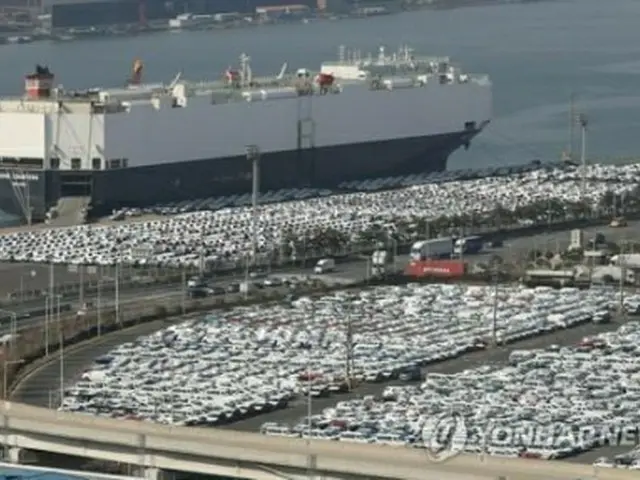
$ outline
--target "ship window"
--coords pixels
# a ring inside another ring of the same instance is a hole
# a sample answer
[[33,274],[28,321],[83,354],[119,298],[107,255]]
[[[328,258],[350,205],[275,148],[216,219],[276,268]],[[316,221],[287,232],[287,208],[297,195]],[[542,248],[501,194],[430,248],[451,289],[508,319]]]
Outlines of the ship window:
[[120,159],[111,159],[110,162],[110,168],[112,169],[116,169],[120,168],[121,164],[121,163]]
[[128,159],[124,158],[123,160],[122,158],[122,168],[127,168],[128,166]]
[[71,161],[71,169],[73,170],[77,170],[81,169],[81,159],[79,158],[72,158]]
[[60,159],[58,158],[51,158],[50,161],[50,168],[53,169],[59,169],[60,165]]
[[101,158],[93,158],[92,161],[92,168],[95,170],[101,170],[102,168],[102,162]]

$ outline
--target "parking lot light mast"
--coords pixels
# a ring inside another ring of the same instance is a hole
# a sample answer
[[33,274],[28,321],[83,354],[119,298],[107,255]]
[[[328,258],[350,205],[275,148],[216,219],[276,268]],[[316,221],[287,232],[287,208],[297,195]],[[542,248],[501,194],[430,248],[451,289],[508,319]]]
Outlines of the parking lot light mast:
[[97,283],[97,336],[100,337],[102,332],[101,333],[102,327],[102,319],[101,314],[102,316],[101,286],[102,278],[98,276]]
[[[313,465],[311,449],[312,416],[312,402],[311,389],[312,385],[311,374],[311,354],[312,344],[309,338],[308,340],[307,349],[307,363],[306,367],[307,373],[307,430],[306,440],[307,456],[307,468],[308,478],[311,479],[314,477],[313,472]],[[315,315],[316,309],[314,300],[312,300],[311,309],[311,314],[312,320],[315,324]]]
[[24,303],[25,297],[25,277],[30,278],[34,278],[37,274],[35,270],[31,270],[31,271],[25,274],[24,273],[20,275],[20,301]]
[[50,341],[49,336],[50,311],[50,304],[51,300],[48,292],[45,296],[45,315],[44,324],[45,346],[45,356],[48,357],[49,353],[49,345]]
[[492,328],[492,338],[493,346],[497,347],[498,344],[497,331],[498,301],[498,273],[497,266],[498,265],[494,266],[493,279],[493,305]]
[[60,312],[60,303],[61,295],[56,295],[57,302],[57,306],[56,319],[58,327],[59,343],[59,368],[60,396],[60,406],[62,406],[64,395],[64,334],[63,327],[61,323]]
[[252,168],[252,254],[254,262],[257,260],[258,241],[258,232],[257,228],[258,212],[258,201],[260,177],[260,152],[257,145],[248,145],[246,148],[246,152],[247,160],[251,162]]
[[186,311],[187,286],[186,273],[186,266],[182,264],[181,269],[181,309],[182,315],[185,315]]
[[624,291],[626,276],[626,264],[624,254],[625,256],[625,243],[627,242],[622,242],[622,246],[620,250],[619,258],[620,260],[620,270],[619,293],[619,314],[624,321],[625,314],[624,297]]
[[120,262],[120,258],[117,258],[115,268],[115,310],[116,324],[119,324],[120,320],[120,309],[119,307],[120,301],[119,282],[120,270],[119,266]]
[[3,363],[3,396],[5,401],[9,401],[10,397],[8,389],[8,369],[9,365],[22,364],[25,362],[23,359],[13,360],[9,360],[5,359]]
[[587,163],[586,165],[587,132],[588,120],[585,114],[578,114],[577,120],[580,126],[581,130],[581,187],[582,199],[584,200],[586,197]]

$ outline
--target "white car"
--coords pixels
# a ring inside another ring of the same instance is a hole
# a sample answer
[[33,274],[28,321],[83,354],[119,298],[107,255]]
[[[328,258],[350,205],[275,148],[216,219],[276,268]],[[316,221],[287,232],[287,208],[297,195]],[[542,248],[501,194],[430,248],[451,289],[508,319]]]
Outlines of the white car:
[[601,457],[597,459],[596,460],[592,465],[597,468],[614,468],[616,467],[615,463],[610,460],[606,457]]

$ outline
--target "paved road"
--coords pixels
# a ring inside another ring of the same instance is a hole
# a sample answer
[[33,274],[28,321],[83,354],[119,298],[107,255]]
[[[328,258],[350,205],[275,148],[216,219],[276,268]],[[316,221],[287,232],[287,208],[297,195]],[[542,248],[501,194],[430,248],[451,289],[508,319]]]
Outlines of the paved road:
[[[144,302],[153,302],[159,300],[165,301],[171,299],[177,303],[181,301],[183,293],[180,289],[173,286],[159,288],[156,287],[132,291],[124,291],[119,295],[120,311],[122,311],[128,304]],[[44,316],[37,316],[22,318],[19,316],[25,314],[34,307],[28,307],[28,309],[16,309],[15,311],[18,316],[16,327],[17,332],[44,323]],[[107,296],[102,296],[100,302],[102,310],[113,309],[116,304],[114,294]],[[4,321],[0,326],[0,335],[9,334],[12,327],[10,321]],[[97,296],[89,296],[85,298],[87,302],[92,302],[95,309],[97,304]],[[39,308],[44,309],[44,299],[42,304]],[[61,315],[67,314],[70,312],[61,312]],[[78,310],[71,309],[71,312]]]

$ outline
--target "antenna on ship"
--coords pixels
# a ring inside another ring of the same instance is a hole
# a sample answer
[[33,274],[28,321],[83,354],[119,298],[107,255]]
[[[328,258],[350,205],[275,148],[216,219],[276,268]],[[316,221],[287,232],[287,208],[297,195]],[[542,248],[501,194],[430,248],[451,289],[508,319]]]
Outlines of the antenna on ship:
[[240,74],[241,80],[241,86],[244,87],[252,83],[252,73],[250,65],[250,57],[243,52],[240,57],[241,70]]

